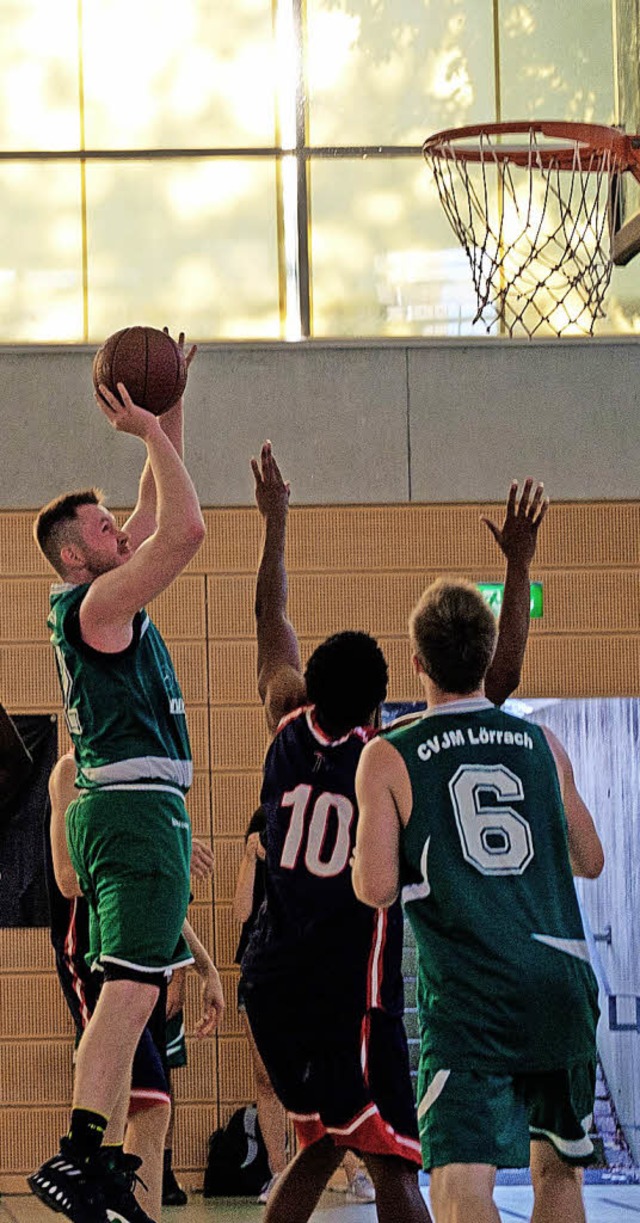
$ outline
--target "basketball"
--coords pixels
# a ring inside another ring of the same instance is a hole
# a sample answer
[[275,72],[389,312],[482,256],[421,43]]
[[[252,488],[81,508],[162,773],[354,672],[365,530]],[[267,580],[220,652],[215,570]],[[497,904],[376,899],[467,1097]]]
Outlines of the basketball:
[[168,410],[183,394],[187,379],[187,369],[184,354],[176,342],[164,331],[152,327],[134,326],[117,331],[109,337],[95,355],[93,366],[93,381],[96,391],[101,383],[116,395],[119,381],[124,384],[134,403],[157,416]]

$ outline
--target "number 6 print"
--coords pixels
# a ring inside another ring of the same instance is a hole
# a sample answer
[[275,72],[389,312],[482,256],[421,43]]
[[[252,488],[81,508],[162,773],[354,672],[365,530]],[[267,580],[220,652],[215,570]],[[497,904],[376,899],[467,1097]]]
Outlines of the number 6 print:
[[[499,765],[462,765],[448,783],[464,858],[483,875],[522,875],[535,855],[529,823],[507,803],[525,799],[521,779],[506,767]],[[496,806],[481,801],[481,793],[489,791],[496,799]]]

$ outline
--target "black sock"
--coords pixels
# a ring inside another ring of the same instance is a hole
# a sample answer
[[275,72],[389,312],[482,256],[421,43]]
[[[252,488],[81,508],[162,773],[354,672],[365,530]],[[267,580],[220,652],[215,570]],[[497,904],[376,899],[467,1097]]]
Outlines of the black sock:
[[107,1118],[100,1114],[92,1111],[80,1108],[74,1108],[72,1112],[68,1138],[74,1153],[81,1162],[86,1162],[97,1153],[101,1146],[107,1125]]
[[167,1175],[171,1173],[172,1167],[172,1148],[165,1148],[164,1152],[163,1161],[163,1175]]
[[101,1158],[103,1158],[109,1168],[120,1168],[122,1163],[123,1147],[123,1143],[111,1143],[107,1144],[103,1142],[101,1149]]

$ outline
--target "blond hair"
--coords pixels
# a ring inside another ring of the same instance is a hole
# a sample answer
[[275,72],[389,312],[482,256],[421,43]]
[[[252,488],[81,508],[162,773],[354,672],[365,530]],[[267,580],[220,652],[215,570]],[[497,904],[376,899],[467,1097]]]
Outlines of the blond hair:
[[494,653],[497,631],[494,617],[477,588],[465,579],[450,579],[440,578],[425,590],[410,617],[409,630],[412,647],[426,673],[440,689],[446,692],[463,694],[477,690],[490,665]]

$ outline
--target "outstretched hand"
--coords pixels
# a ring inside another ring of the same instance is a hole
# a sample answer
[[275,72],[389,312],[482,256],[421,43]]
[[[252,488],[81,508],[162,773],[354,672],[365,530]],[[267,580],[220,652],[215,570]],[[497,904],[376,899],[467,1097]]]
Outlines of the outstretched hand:
[[[185,363],[187,374],[194,359],[197,353],[197,345],[192,344],[185,355],[185,333],[180,331],[177,343],[178,348],[185,358]],[[184,392],[167,411],[170,411],[182,402],[184,396]],[[164,325],[163,332],[170,337],[170,332],[168,327]]]
[[284,481],[272,450],[271,442],[267,440],[262,446],[260,458],[260,463],[252,456],[251,465],[255,481],[255,495],[257,507],[265,519],[271,514],[280,511],[286,512],[288,505],[290,493],[290,484]]
[[220,978],[216,968],[212,964],[202,982],[201,1002],[202,1008],[202,1016],[197,1025],[195,1031],[196,1038],[201,1039],[212,1034],[220,1024],[225,1008],[225,1002]]
[[100,384],[95,396],[96,402],[114,429],[145,439],[159,428],[158,419],[150,412],[134,403],[123,383],[119,382],[117,386],[119,398],[110,391],[104,384]]
[[[197,353],[197,345],[193,344],[191,346],[186,354],[184,353],[185,339],[185,333],[181,331],[178,338],[177,345],[180,350],[185,356],[185,363],[187,370],[188,370]],[[167,335],[171,335],[168,327],[164,326],[162,331]]]
[[543,483],[537,483],[532,497],[533,478],[529,477],[524,482],[521,496],[518,503],[518,481],[512,481],[507,501],[505,518],[501,528],[484,515],[480,520],[486,524],[508,562],[516,562],[528,567],[531,563],[535,554],[538,532],[549,507],[549,498],[543,496],[544,488]]
[[194,838],[192,839],[190,872],[193,877],[200,879],[207,879],[212,875],[215,862],[213,851],[210,846]]

